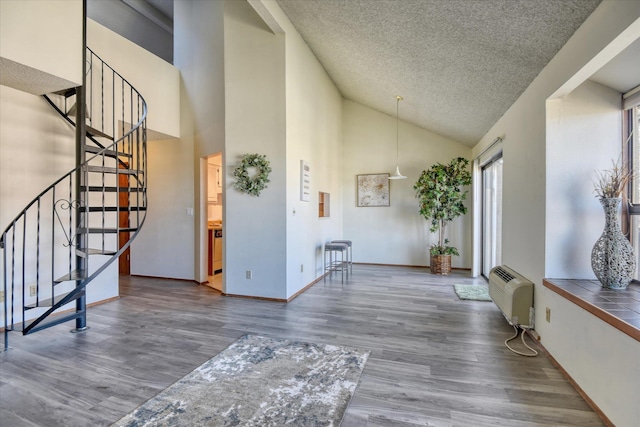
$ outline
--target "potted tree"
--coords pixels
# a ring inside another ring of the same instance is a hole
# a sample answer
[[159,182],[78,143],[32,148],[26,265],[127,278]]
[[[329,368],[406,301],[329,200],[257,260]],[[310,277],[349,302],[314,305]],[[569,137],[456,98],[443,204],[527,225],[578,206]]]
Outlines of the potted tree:
[[445,238],[446,225],[455,218],[466,213],[467,209],[464,203],[468,191],[462,188],[471,184],[471,174],[468,169],[469,160],[459,157],[454,159],[448,164],[435,163],[430,169],[423,171],[414,186],[419,203],[419,212],[430,224],[430,232],[438,232],[438,243],[430,246],[430,268],[432,273],[445,275],[451,272],[451,255],[460,255],[456,248],[448,245],[449,240]]

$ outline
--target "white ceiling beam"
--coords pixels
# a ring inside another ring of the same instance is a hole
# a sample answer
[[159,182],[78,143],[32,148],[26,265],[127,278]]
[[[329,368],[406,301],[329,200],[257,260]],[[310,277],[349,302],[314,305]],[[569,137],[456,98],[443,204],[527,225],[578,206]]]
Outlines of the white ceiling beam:
[[269,27],[273,33],[284,33],[284,31],[280,25],[275,18],[264,4],[262,0],[248,0],[248,2],[253,8],[256,12]]
[[145,0],[121,0],[123,3],[132,8],[160,27],[164,30],[173,35],[173,22],[168,18],[161,12]]

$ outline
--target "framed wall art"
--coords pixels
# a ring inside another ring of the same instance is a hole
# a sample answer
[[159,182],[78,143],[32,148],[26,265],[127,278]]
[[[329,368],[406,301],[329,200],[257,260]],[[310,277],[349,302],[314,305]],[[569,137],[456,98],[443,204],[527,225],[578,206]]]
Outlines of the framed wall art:
[[310,179],[311,179],[309,162],[302,160],[300,162],[300,201],[310,201],[311,190],[310,189]]
[[383,173],[381,174],[367,174],[357,175],[357,207],[386,207],[390,206],[390,198],[389,173]]

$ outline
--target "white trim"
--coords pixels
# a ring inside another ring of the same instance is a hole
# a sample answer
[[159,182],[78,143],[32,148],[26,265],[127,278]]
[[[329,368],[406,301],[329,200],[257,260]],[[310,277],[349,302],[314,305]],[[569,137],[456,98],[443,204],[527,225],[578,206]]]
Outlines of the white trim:
[[640,93],[640,86],[638,86],[623,95],[623,99],[625,99],[637,93]]
[[[621,52],[639,38],[640,34],[640,19],[636,19],[635,21],[599,52],[550,96],[546,99],[562,99],[576,88],[583,83]],[[562,49],[568,49],[569,41]]]
[[499,136],[497,137],[486,147],[476,156],[474,160],[476,160],[483,156],[484,154],[493,148],[498,144],[502,143],[504,139],[504,134],[503,136]]
[[627,110],[640,105],[640,85],[623,95],[623,109]]

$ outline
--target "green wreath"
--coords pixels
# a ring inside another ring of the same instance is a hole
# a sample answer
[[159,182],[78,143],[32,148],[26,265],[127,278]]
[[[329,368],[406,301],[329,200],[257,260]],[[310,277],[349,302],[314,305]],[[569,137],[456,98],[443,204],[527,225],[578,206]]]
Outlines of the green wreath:
[[[268,178],[269,174],[272,170],[270,164],[265,155],[255,154],[245,154],[234,170],[233,174],[236,179],[234,186],[237,190],[257,197],[270,181]],[[248,168],[255,167],[257,172],[253,178],[249,176]]]

